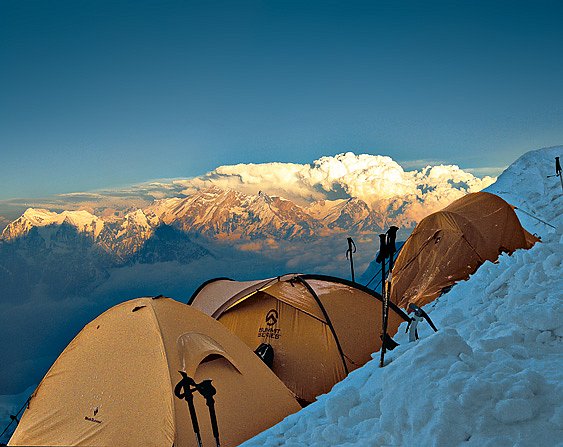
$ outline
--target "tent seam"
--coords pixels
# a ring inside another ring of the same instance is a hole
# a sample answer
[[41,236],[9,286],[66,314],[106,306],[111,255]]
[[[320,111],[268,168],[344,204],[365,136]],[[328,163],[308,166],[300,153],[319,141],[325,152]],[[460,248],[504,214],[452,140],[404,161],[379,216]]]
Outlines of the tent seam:
[[[257,286],[251,286],[241,291],[230,298],[217,309],[212,313],[211,318],[217,319],[226,312],[232,307],[242,301],[243,301],[253,294],[259,292],[268,287],[277,281],[281,281],[281,277],[275,277],[256,285],[260,287],[258,287],[253,290],[250,290]],[[240,294],[240,298],[234,298],[239,296]]]
[[[156,326],[158,330],[158,338],[160,341],[166,362],[168,374],[167,375],[171,390],[175,388],[171,378],[170,373],[170,366],[167,353],[165,344],[163,339],[162,334],[161,326],[156,313],[154,306],[153,300],[149,298],[151,301],[149,306],[151,310],[153,317],[154,321],[156,322]],[[174,428],[173,439],[172,445],[174,445],[176,437],[176,414],[174,398],[170,394],[170,400],[171,404]]]
[[334,327],[325,308],[320,299],[310,284],[304,279],[300,276],[295,276],[308,290],[314,298],[318,304],[326,320],[326,324],[328,325],[335,340],[343,365],[346,375],[348,375],[349,371],[346,362],[346,357],[343,351],[339,340]]

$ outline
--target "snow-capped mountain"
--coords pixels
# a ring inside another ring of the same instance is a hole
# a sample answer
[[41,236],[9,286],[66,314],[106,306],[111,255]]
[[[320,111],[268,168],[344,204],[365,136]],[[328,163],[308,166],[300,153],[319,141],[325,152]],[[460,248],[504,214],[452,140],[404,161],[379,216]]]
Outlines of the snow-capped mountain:
[[184,199],[173,198],[158,201],[148,209],[159,217],[164,223],[176,226],[187,232],[198,233],[208,236],[223,238],[243,238],[252,239],[268,237],[279,239],[310,238],[323,226],[299,206],[288,200],[278,197],[271,197],[261,191],[256,195],[249,195],[230,189],[225,190],[217,187],[210,187],[195,193]]
[[121,259],[125,259],[140,249],[143,245],[153,234],[160,221],[153,213],[146,213],[140,209],[133,212],[126,214],[123,219],[106,223],[103,230],[95,241],[108,252],[113,253]]
[[79,233],[86,235],[97,245],[123,262],[142,248],[144,243],[150,239],[159,225],[168,225],[188,234],[202,236],[217,240],[253,240],[262,239],[285,240],[307,240],[338,233],[356,234],[361,233],[374,233],[380,231],[380,218],[365,202],[357,198],[317,201],[306,207],[302,207],[289,200],[275,196],[270,196],[261,191],[256,196],[231,189],[223,189],[214,186],[195,192],[188,197],[157,200],[146,209],[137,209],[128,213],[123,217],[102,218],[85,211],[64,211],[60,213],[30,208],[19,218],[7,226],[2,234],[2,239],[9,242],[27,235],[32,228],[52,229],[65,223],[69,225]]
[[2,234],[2,239],[9,240],[26,235],[33,227],[44,227],[52,225],[61,225],[65,223],[75,228],[78,232],[87,234],[94,239],[98,237],[104,226],[104,221],[100,218],[84,210],[76,211],[64,211],[60,213],[53,212],[43,209],[28,208],[21,217],[7,225]]
[[353,233],[367,231],[376,232],[381,230],[381,220],[374,211],[370,209],[366,202],[357,198],[351,198],[349,199],[325,200],[316,201],[307,207],[306,211],[325,226],[330,229],[337,229]]
[[151,237],[147,238],[140,248],[130,258],[129,263],[151,264],[174,261],[187,264],[210,254],[207,249],[196,243],[184,232],[174,227],[162,223],[151,232]]

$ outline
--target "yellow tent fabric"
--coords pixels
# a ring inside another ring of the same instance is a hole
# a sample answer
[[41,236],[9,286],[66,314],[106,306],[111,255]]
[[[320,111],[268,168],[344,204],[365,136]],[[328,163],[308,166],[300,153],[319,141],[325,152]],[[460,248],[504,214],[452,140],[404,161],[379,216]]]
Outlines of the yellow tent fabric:
[[[273,425],[300,408],[294,396],[257,356],[219,323],[193,308],[168,298],[139,298],[113,307],[87,325],[60,355],[36,390],[9,444],[14,445],[164,446],[191,447],[197,446],[186,402],[175,397],[172,391],[181,378],[179,371],[184,371],[197,382],[210,378],[217,391],[215,402],[222,446],[235,446]],[[204,398],[196,394],[194,400],[204,445],[215,445],[208,410]]]
[[465,280],[486,260],[495,261],[502,252],[511,253],[520,248],[529,248],[539,239],[527,232],[521,225],[512,206],[496,195],[484,191],[467,195],[455,201],[445,208],[424,218],[416,227],[405,243],[398,257],[393,270],[391,301],[402,307],[407,307],[410,302],[422,307],[442,294],[444,290],[461,280]]
[[[226,279],[213,280],[203,284],[190,299],[190,304],[214,317],[254,350],[262,343],[269,343],[274,349],[273,371],[297,396],[302,404],[310,403],[319,395],[327,392],[351,371],[363,365],[371,359],[371,354],[381,348],[381,296],[373,291],[350,281],[322,275],[288,274],[280,277],[242,283]],[[389,316],[389,333],[393,336],[401,322],[409,320],[406,314],[396,306],[392,304]]]

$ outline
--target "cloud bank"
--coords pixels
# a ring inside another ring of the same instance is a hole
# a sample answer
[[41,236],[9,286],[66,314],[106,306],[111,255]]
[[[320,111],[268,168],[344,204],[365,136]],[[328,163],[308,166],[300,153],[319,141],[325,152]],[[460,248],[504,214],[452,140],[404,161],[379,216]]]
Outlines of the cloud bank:
[[[117,219],[132,211],[148,207],[154,200],[187,196],[199,190],[214,186],[225,189],[232,189],[254,195],[261,191],[273,196],[283,197],[305,207],[316,201],[355,198],[363,200],[375,212],[376,218],[383,226],[393,223],[406,228],[411,228],[425,216],[442,208],[467,193],[479,191],[494,183],[495,178],[490,176],[478,177],[468,169],[464,170],[455,165],[450,165],[424,160],[405,162],[403,166],[387,156],[363,154],[358,155],[348,152],[333,156],[325,156],[308,164],[285,163],[241,164],[221,166],[198,177],[186,179],[159,179],[122,188],[60,195],[45,199],[0,201],[0,231],[29,207],[57,210],[85,210],[104,219]],[[429,165],[417,169],[413,168],[427,161]]]
[[187,180],[178,180],[174,182],[184,187],[182,193],[189,194],[197,190],[212,186],[235,189],[248,194],[256,194],[260,191],[284,197],[302,205],[306,205],[317,200],[343,199],[351,197],[356,197],[365,201],[374,211],[387,214],[397,212],[415,221],[419,220],[428,214],[442,208],[467,193],[480,191],[494,182],[496,178],[487,176],[480,178],[454,165],[443,165],[427,166],[419,170],[406,170],[388,156],[362,154],[358,155],[350,152],[332,156],[325,156],[309,164],[278,163],[244,164],[221,166],[202,176]]

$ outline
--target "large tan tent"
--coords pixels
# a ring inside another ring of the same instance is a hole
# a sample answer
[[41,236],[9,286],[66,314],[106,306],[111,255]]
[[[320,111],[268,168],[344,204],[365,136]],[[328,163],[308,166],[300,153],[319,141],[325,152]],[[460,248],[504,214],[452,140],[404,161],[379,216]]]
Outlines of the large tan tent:
[[457,282],[466,279],[486,260],[496,261],[501,253],[511,253],[520,248],[530,248],[538,239],[526,231],[521,225],[512,206],[496,195],[484,191],[467,195],[455,201],[445,208],[424,218],[416,227],[404,245],[398,257],[393,270],[391,301],[402,307],[407,307],[410,302],[420,306],[432,301]]
[[[293,395],[257,356],[219,323],[193,308],[167,298],[139,298],[113,307],[86,326],[60,355],[34,393],[9,445],[65,445],[191,447],[197,444],[186,402],[175,397],[172,391],[181,378],[179,371],[183,371],[197,382],[210,378],[217,391],[215,402],[221,445],[236,446],[301,408]],[[195,394],[194,401],[204,445],[215,445],[208,409],[203,398]]]
[[[341,380],[351,371],[361,366],[371,359],[370,355],[381,348],[381,296],[375,292],[357,284],[342,279],[320,275],[291,274],[265,280],[238,282],[223,278],[209,281],[201,286],[190,299],[190,304],[217,319],[247,344],[253,350],[263,343],[271,344],[274,354],[272,370],[298,397],[302,404],[311,403],[320,394],[328,392],[334,384]],[[389,333],[393,335],[401,322],[408,320],[407,314],[392,304],[389,316]]]

